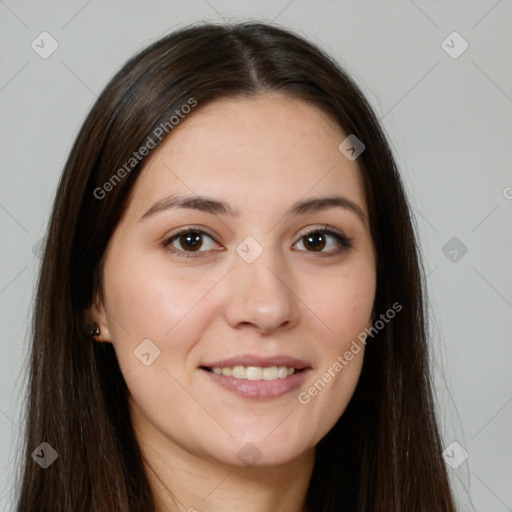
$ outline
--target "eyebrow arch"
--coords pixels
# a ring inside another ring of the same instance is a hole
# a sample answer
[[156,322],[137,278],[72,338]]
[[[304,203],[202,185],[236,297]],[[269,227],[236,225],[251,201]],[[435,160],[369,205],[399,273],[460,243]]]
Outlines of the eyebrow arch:
[[[180,196],[174,195],[162,199],[153,204],[142,216],[139,220],[139,222],[159,212],[171,209],[187,208],[196,210],[213,215],[219,215],[236,217],[240,217],[241,211],[237,209],[233,209],[230,204],[207,196]],[[366,224],[367,216],[359,205],[345,197],[340,195],[333,195],[335,196],[313,198],[299,201],[288,210],[285,215],[299,215],[314,212],[318,212],[337,207],[343,208],[357,215],[362,222]]]

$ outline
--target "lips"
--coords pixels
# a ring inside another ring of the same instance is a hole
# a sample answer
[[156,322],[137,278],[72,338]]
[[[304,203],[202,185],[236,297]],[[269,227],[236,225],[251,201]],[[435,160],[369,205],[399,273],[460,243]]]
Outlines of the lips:
[[311,367],[309,363],[303,360],[291,357],[286,355],[268,356],[242,355],[222,360],[212,361],[201,365],[201,367],[209,369],[239,366],[265,367],[280,366],[284,366],[298,370],[303,370]]
[[306,361],[284,355],[263,357],[250,355],[244,355],[223,360],[211,361],[199,367],[212,382],[244,398],[265,400],[280,397],[299,387],[304,381],[311,367]]

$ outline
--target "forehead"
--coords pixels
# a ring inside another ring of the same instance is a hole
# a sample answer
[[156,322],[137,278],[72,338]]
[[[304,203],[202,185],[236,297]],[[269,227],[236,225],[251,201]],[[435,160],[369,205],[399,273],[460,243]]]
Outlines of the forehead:
[[203,106],[199,106],[179,123],[161,145],[152,152],[133,191],[133,207],[140,216],[148,203],[176,192],[219,197],[244,210],[251,205],[261,208],[280,202],[284,207],[302,197],[341,193],[359,204],[365,213],[366,209],[361,173],[356,161],[349,161],[337,148],[348,135],[324,113],[304,101],[275,94],[248,99],[220,99]]

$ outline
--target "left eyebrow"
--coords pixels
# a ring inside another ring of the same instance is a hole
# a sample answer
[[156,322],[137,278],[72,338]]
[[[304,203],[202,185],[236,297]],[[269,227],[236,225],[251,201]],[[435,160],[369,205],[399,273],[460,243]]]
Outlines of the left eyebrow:
[[336,207],[345,209],[353,213],[365,224],[367,219],[366,215],[363,210],[358,204],[343,196],[338,195],[334,196],[314,198],[297,202],[289,209],[286,215],[295,215],[322,211]]
[[[164,210],[183,208],[193,209],[214,215],[240,217],[241,211],[232,207],[230,204],[207,196],[178,196],[174,195],[162,199],[153,204],[142,216],[139,220],[140,221]],[[343,196],[337,195],[334,196],[313,198],[299,201],[290,207],[285,215],[301,215],[313,212],[318,212],[333,208],[342,208],[354,213],[365,225],[367,220],[367,216],[358,204]]]

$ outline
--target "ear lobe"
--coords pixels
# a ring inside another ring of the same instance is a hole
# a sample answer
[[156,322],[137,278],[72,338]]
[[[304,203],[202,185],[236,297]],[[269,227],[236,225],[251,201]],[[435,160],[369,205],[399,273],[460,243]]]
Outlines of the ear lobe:
[[88,320],[90,325],[96,324],[99,328],[100,332],[98,336],[94,336],[94,340],[101,342],[111,342],[111,336],[108,324],[108,317],[101,296],[98,294],[95,295],[93,304],[84,312],[86,317]]

